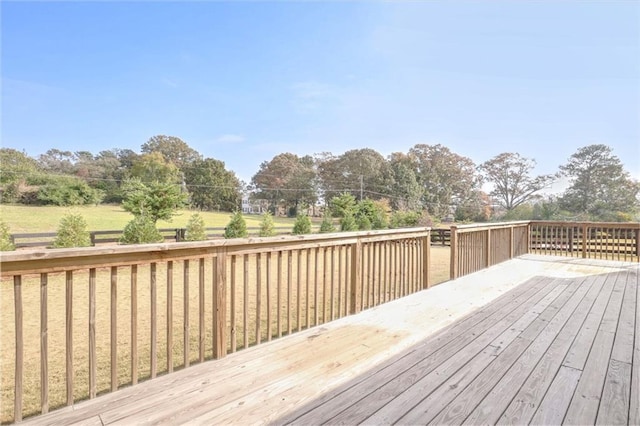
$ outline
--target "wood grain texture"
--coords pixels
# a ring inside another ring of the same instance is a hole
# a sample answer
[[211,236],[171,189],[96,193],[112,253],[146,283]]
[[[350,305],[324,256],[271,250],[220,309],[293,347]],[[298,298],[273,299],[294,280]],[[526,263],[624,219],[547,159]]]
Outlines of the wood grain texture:
[[[620,422],[626,397],[629,424],[634,418],[632,371],[637,371],[635,353],[629,365],[612,358],[618,332],[629,329],[629,318],[637,316],[637,284],[637,265],[578,259],[526,256],[371,309],[212,361],[203,363],[75,405],[71,411],[50,413],[26,422],[35,424],[88,423],[98,419],[105,424],[161,423],[240,424],[272,423],[277,424],[355,423],[381,424],[489,422],[518,423],[567,423],[572,404],[591,413],[593,400],[603,401],[588,422]],[[390,263],[391,288],[399,295],[416,289],[400,278],[392,284],[396,268]],[[563,365],[570,354],[575,362],[584,357],[584,371]],[[394,265],[410,274],[420,262],[406,263],[406,259]],[[397,249],[386,257],[393,258],[403,250],[415,258],[410,245],[403,249],[395,243],[387,243]],[[344,271],[351,271],[351,246],[345,246]],[[376,304],[377,290],[368,284],[361,294],[368,292],[370,304]],[[375,248],[365,261],[375,263]],[[628,340],[619,340],[619,347],[628,349]],[[581,333],[594,325],[597,332]],[[596,382],[592,388],[584,383],[591,379]],[[609,412],[601,407],[606,402],[612,408]],[[492,412],[475,417],[474,412]],[[594,398],[578,398],[580,393]],[[637,320],[632,333],[637,335]],[[636,302],[631,309],[635,290]],[[581,348],[587,355],[576,353]]]
[[48,274],[42,273],[40,276],[40,308],[41,312],[40,325],[40,352],[41,350],[40,365],[41,409],[42,413],[47,413],[49,410],[49,397],[48,348]]

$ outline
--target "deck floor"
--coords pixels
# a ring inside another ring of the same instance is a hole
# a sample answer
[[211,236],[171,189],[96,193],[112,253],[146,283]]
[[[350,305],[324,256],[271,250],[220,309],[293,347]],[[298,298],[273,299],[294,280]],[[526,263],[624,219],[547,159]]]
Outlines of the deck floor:
[[528,255],[413,295],[354,315],[178,372],[25,421],[29,424],[255,424],[259,423],[330,424],[486,424],[490,423],[533,424],[640,424],[640,306],[638,302],[638,264]]

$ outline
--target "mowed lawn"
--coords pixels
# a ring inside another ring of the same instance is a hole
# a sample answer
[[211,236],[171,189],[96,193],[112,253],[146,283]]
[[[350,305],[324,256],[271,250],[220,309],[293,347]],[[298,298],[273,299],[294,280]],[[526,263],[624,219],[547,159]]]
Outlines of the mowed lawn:
[[[74,207],[40,206],[8,205],[0,204],[0,218],[8,226],[11,233],[55,232],[63,216],[71,212],[81,214],[87,222],[89,231],[108,230],[122,230],[129,221],[133,219],[133,215],[126,211],[119,205],[78,206]],[[184,228],[192,214],[198,213],[203,217],[206,227],[225,227],[231,219],[231,212],[205,212],[186,210],[180,210],[176,216],[170,221],[158,221],[157,228]],[[244,215],[248,227],[259,227],[262,218],[260,215]],[[294,219],[277,217],[273,219],[277,226],[289,226],[293,227]]]

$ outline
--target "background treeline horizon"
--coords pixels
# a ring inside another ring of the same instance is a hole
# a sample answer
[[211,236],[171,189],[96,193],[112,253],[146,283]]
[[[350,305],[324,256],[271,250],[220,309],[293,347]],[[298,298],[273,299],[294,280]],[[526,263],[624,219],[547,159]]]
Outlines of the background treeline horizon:
[[[0,199],[2,203],[66,206],[123,202],[132,184],[162,184],[185,195],[191,209],[234,212],[241,209],[243,193],[275,214],[282,210],[291,217],[306,211],[310,206],[327,205],[332,198],[349,193],[358,200],[368,199],[388,205],[388,211],[411,211],[425,213],[436,220],[479,221],[521,219],[626,221],[639,221],[640,183],[632,178],[609,147],[603,144],[589,145],[578,149],[554,175],[534,175],[535,160],[516,153],[502,153],[481,164],[476,164],[469,158],[454,152],[442,145],[416,144],[405,153],[397,152],[385,157],[371,148],[353,149],[337,155],[329,152],[303,156],[287,152],[262,163],[249,182],[243,182],[219,160],[203,156],[178,137],[157,135],[141,145],[140,154],[132,150],[115,148],[94,154],[88,151],[69,152],[53,148],[35,159],[16,149],[0,148]],[[560,195],[542,195],[542,191],[560,178],[567,179],[569,187]],[[489,193],[482,190],[486,183],[493,188]]]

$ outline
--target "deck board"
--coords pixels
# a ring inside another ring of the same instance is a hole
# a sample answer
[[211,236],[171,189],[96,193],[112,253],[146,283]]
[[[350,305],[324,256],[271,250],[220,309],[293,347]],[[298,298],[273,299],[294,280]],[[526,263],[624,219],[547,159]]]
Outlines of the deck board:
[[467,423],[552,424],[565,423],[637,424],[640,419],[638,380],[640,357],[638,264],[620,262],[528,255],[360,313],[201,364],[50,413],[25,420],[25,424],[296,424],[345,423],[384,424]]

